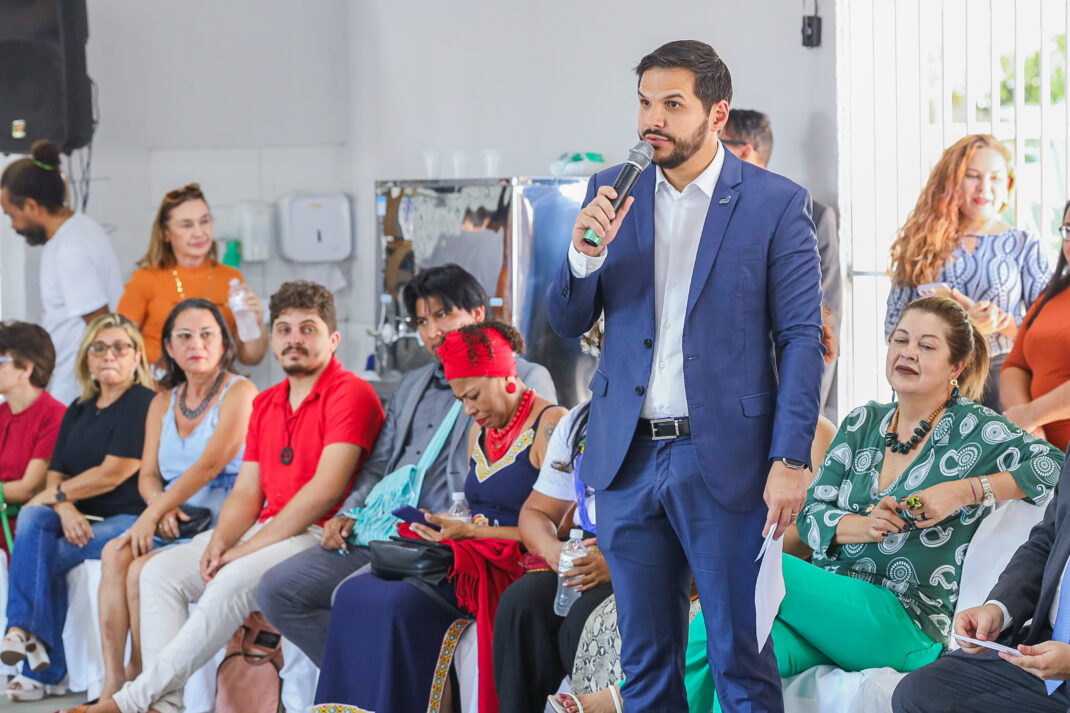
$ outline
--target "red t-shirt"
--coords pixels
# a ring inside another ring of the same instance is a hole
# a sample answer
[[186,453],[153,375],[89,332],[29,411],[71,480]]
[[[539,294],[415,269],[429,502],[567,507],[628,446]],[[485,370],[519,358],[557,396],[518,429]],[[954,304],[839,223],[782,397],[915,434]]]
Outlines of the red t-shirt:
[[34,459],[51,459],[62,419],[66,409],[64,405],[44,390],[30,407],[18,414],[13,414],[8,403],[0,404],[0,481],[16,481],[22,478],[30,461]]
[[[295,412],[289,404],[289,380],[284,381],[259,394],[254,400],[243,460],[258,463],[262,490],[266,498],[258,520],[263,521],[276,515],[314,475],[324,447],[333,443],[349,443],[362,447],[362,455],[354,474],[371,450],[384,420],[384,410],[371,385],[343,368],[336,356],[331,361]],[[292,450],[292,460],[283,464],[282,451],[289,446]],[[344,496],[319,523],[333,516]],[[347,493],[353,481],[351,476]]]

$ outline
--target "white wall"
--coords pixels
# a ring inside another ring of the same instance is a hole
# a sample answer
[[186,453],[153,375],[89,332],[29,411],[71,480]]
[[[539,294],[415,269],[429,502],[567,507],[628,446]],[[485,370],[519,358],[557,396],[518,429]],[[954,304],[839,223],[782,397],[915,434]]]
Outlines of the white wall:
[[[801,4],[784,0],[680,0],[659,4],[638,0],[547,0],[524,3],[478,0],[450,4],[423,0],[364,0],[349,5],[351,123],[349,137],[353,155],[353,178],[364,241],[374,232],[373,181],[385,178],[424,178],[423,150],[466,150],[470,174],[481,175],[480,149],[503,150],[502,170],[507,175],[547,175],[551,160],[565,150],[599,151],[610,161],[619,161],[636,141],[636,78],[632,69],[642,56],[665,42],[686,37],[713,44],[732,71],[735,95],[732,105],[768,112],[776,138],[771,168],[809,187],[817,198],[834,203],[836,187],[835,67],[833,3],[822,3],[824,26],[822,47],[810,50],[801,46]],[[375,307],[375,286],[369,282],[361,305]],[[361,245],[369,256],[375,246]]]
[[[190,0],[180,4],[123,0],[90,0],[87,65],[98,86],[101,121],[95,140],[89,213],[109,229],[127,275],[146,248],[152,216],[163,192],[192,180],[201,182],[215,214],[218,239],[234,235],[234,204],[243,198],[270,201],[293,190],[344,190],[357,198],[357,244],[354,258],[343,266],[352,288],[339,295],[347,365],[359,369],[372,344],[364,332],[374,319],[377,289],[373,184],[376,179],[424,177],[424,149],[466,150],[471,175],[481,174],[480,149],[502,150],[502,174],[546,175],[550,161],[566,149],[598,151],[614,162],[636,141],[635,63],[646,53],[668,40],[691,37],[709,42],[721,53],[733,73],[736,106],[767,111],[777,139],[771,167],[806,185],[822,200],[835,200],[835,93],[832,3],[823,3],[824,44],[815,50],[800,46],[801,5],[787,0],[681,0],[656,6],[636,0],[549,0],[526,4],[484,0],[456,3],[413,0]],[[32,297],[20,299],[21,239],[7,234],[3,252],[3,317],[35,317]],[[290,272],[277,260],[266,266],[243,266],[249,283],[265,298]],[[262,386],[279,373],[254,372]]]

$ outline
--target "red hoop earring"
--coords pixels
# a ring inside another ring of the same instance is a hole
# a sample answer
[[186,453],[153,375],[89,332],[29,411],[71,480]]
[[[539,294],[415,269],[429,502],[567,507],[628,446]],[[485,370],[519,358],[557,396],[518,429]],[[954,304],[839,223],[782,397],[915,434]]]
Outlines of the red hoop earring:
[[512,394],[516,393],[518,388],[515,382],[507,382],[505,389],[507,393]]

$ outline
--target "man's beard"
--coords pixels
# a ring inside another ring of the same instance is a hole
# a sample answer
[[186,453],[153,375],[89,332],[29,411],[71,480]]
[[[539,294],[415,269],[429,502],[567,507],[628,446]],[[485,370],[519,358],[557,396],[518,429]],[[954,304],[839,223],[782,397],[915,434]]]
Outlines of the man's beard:
[[709,130],[707,114],[707,121],[703,122],[693,134],[686,138],[679,138],[653,131],[649,131],[639,137],[643,139],[650,135],[667,139],[673,142],[673,150],[668,156],[660,160],[654,159],[654,163],[664,170],[677,168],[693,156],[701,148],[705,141]]
[[24,238],[29,246],[39,246],[45,244],[48,238],[44,227],[36,225],[32,225],[16,231]]
[[[310,375],[316,372],[318,367],[299,363],[293,363],[288,365],[282,365],[283,371],[289,376],[299,376]],[[294,352],[307,357],[309,352],[302,347],[290,347],[285,350],[281,356],[284,357],[290,353]]]

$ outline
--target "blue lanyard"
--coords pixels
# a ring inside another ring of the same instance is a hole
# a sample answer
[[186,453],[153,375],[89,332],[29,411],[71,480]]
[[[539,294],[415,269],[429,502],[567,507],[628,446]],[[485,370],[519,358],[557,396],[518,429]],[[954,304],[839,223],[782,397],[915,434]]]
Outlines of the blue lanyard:
[[583,450],[577,456],[574,465],[573,474],[577,511],[582,528],[587,531],[596,534],[596,526],[591,520],[586,506],[587,494],[587,486],[579,477],[580,466],[583,458]]

